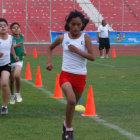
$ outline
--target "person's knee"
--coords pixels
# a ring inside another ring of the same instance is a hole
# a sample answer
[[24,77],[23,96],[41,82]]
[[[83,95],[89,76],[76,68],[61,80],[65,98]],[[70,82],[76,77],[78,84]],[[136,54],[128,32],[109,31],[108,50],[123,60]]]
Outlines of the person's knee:
[[14,78],[16,79],[20,79],[20,73],[15,73]]
[[16,67],[15,71],[14,72],[14,78],[20,78],[20,75],[21,71],[19,67]]
[[5,88],[8,87],[8,82],[2,82],[1,84],[1,88]]
[[14,78],[11,74],[10,79],[10,83],[14,82]]
[[72,106],[75,106],[76,104],[76,99],[70,99],[69,101],[68,99],[68,104]]

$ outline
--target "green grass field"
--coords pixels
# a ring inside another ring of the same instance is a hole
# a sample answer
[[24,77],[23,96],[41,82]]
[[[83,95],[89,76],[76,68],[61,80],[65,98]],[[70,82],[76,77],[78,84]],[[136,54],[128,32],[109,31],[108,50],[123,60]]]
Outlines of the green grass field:
[[[140,140],[140,60],[140,56],[117,56],[117,58],[101,59],[97,56],[94,62],[88,62],[87,67],[88,68],[87,83],[84,92],[82,96],[82,104],[86,107],[87,94],[89,85],[93,86],[94,99],[96,108],[96,113],[98,114],[98,118],[104,120],[108,123],[119,127],[119,130],[123,129],[136,137],[131,137],[127,136],[126,132],[122,132],[122,134],[117,130],[104,125],[102,122],[98,122],[97,119],[86,117],[82,117],[79,112],[75,112],[73,123],[75,138],[75,140],[129,140],[129,139]],[[54,70],[50,72],[46,70],[46,56],[39,56],[38,58],[34,58],[31,56],[27,56],[24,60],[24,66],[22,72],[22,79],[24,79],[25,75],[26,64],[29,60],[32,76],[32,80],[28,82],[22,81],[21,91],[23,98],[23,103],[17,103],[14,105],[8,105],[9,113],[7,116],[0,116],[0,140],[61,140],[62,127],[62,123],[65,118],[65,105],[58,99],[52,98],[55,86],[56,74],[60,73],[62,57],[60,56],[53,56],[53,60]],[[38,88],[34,87],[37,66],[41,66],[41,71],[43,86],[43,88]],[[1,94],[0,95],[0,103],[2,103]],[[47,93],[53,93],[51,95]]]

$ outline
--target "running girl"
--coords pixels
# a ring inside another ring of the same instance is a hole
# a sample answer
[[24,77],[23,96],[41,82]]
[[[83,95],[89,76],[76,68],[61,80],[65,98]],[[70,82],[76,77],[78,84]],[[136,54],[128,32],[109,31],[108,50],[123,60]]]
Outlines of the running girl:
[[86,67],[87,59],[93,61],[94,59],[93,50],[90,38],[87,34],[81,32],[86,26],[89,21],[90,20],[86,19],[82,13],[75,10],[76,11],[70,12],[70,13],[66,20],[65,29],[68,32],[63,35],[58,36],[58,38],[52,43],[48,49],[47,64],[47,69],[52,71],[53,67],[51,58],[52,54],[52,50],[57,46],[61,44],[62,44],[63,50],[63,55],[62,70],[60,76],[60,85],[65,95],[67,100],[66,111],[66,121],[64,121],[63,125],[63,129],[62,140],[74,140],[73,130],[72,125],[73,115],[74,117],[75,106],[81,96],[85,86],[86,82],[86,77],[87,71]]

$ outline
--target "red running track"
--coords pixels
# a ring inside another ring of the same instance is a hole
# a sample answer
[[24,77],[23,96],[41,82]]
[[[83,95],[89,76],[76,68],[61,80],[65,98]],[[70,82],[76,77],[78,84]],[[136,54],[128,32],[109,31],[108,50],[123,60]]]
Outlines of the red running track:
[[[140,46],[133,46],[135,47],[131,46],[111,46],[111,48],[109,54],[110,55],[112,55],[112,48],[115,48],[116,54],[117,55],[140,55]],[[27,54],[28,55],[33,55],[33,51],[35,47],[37,51],[37,55],[47,55],[47,47],[49,46],[25,46]],[[59,46],[57,47],[53,50],[53,54],[56,55],[62,55],[62,48],[63,47]],[[99,53],[98,46],[94,46],[93,49],[94,47],[94,52],[95,56],[99,55]]]

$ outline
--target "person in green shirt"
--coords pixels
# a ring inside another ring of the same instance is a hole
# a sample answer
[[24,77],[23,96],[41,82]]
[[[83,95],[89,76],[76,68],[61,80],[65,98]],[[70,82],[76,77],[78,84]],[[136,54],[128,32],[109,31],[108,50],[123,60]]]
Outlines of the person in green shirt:
[[[12,33],[13,39],[13,44],[16,55],[19,57],[19,61],[17,63],[11,54],[11,67],[10,84],[10,89],[11,93],[10,100],[10,104],[15,104],[15,98],[15,96],[17,100],[16,101],[18,102],[22,102],[23,99],[22,99],[20,91],[20,76],[23,65],[23,58],[26,54],[25,47],[24,49],[23,43],[24,37],[21,33],[20,24],[17,22],[15,22],[11,24],[10,28]],[[14,86],[16,86],[16,93],[14,93]]]

